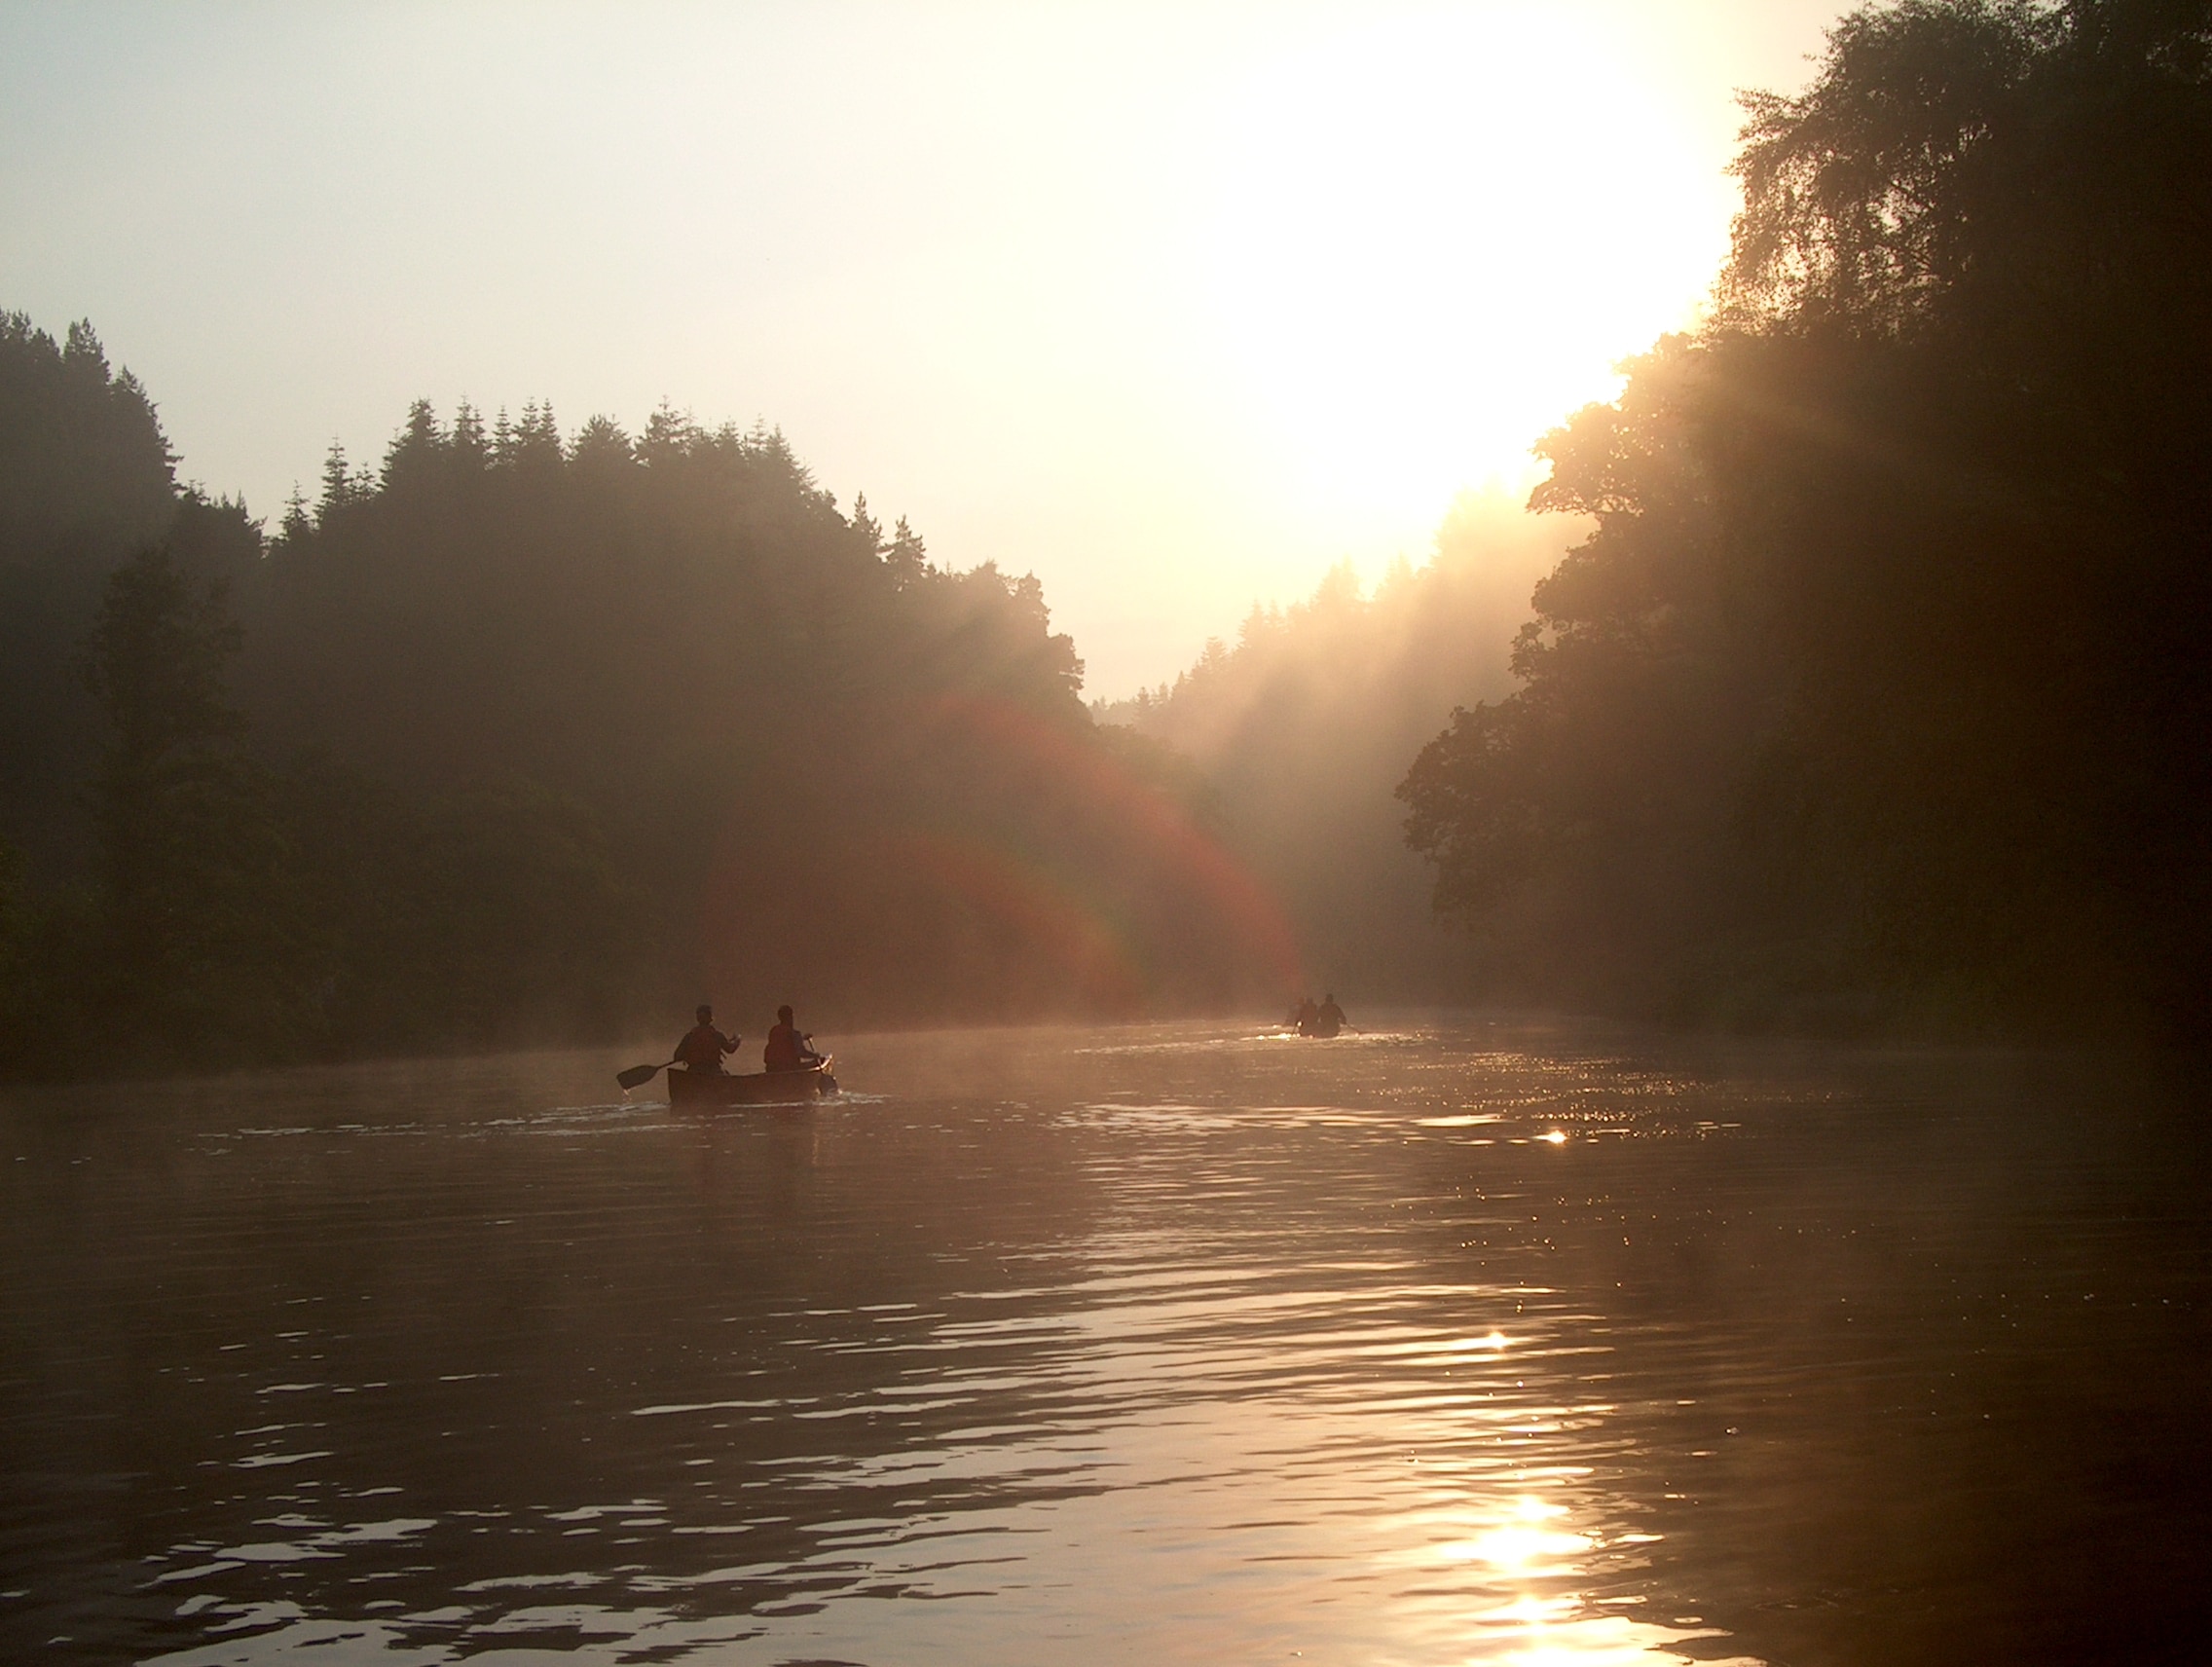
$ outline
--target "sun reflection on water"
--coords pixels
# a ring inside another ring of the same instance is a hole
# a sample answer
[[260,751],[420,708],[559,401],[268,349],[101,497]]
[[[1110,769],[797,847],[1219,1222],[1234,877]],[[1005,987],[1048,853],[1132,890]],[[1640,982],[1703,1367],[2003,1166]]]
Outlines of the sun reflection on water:
[[[1433,1537],[1403,1559],[1409,1571],[1423,1576],[1422,1590],[1455,1599],[1462,1659],[1538,1667],[1601,1667],[1719,1662],[1721,1667],[1761,1667],[1750,1657],[1687,1653],[1681,1647],[1724,1636],[1688,1618],[1665,1625],[1624,1613],[1646,1601],[1641,1594],[1620,1592],[1604,1565],[1628,1563],[1662,1536],[1628,1530],[1610,1533],[1575,1520],[1578,1507],[1528,1488],[1526,1476],[1488,1499],[1469,1502],[1433,1525]],[[1408,1616],[1408,1624],[1432,1645],[1441,1629],[1438,1615]],[[1541,1471],[1542,1478],[1567,1481],[1568,1468]]]
[[1548,1528],[1549,1520],[1566,1514],[1564,1508],[1530,1497],[1522,1497],[1512,1507],[1513,1519],[1484,1531],[1471,1539],[1445,1548],[1448,1557],[1479,1561],[1500,1572],[1518,1575],[1554,1573],[1543,1564],[1586,1551],[1594,1543],[1591,1536]]
[[[271,1173],[307,1141],[341,1181],[382,1184],[398,1206],[446,1197],[458,1163],[469,1203],[381,1241],[392,1267],[426,1289],[406,1325],[367,1326],[388,1290],[353,1290],[310,1259],[240,1310],[230,1275],[207,1360],[203,1432],[181,1454],[227,1478],[143,1574],[168,1614],[116,1658],[272,1667],[342,1632],[357,1654],[435,1663],[531,1649],[576,1661],[959,1660],[967,1667],[1022,1667],[1042,1639],[1079,1640],[1068,1660],[1401,1662],[1685,1663],[1687,1641],[1718,1639],[1667,1604],[1680,1551],[1644,1463],[1652,1411],[1621,1374],[1620,1334],[1593,1281],[1560,1258],[1555,1182],[1556,1095],[1470,1115],[1520,1148],[1382,1111],[1304,1064],[1266,1104],[1207,1087],[1186,1049],[1053,1058],[1062,1087],[976,1103],[909,1097],[819,1110],[798,1125],[687,1122],[657,1107],[570,1120],[578,1146],[497,1093],[475,1119],[398,1103],[374,1149],[337,1127],[257,1145]],[[563,1305],[557,1327],[441,1277],[470,1260],[523,1272]],[[253,1127],[300,1127],[296,1107],[271,1105]],[[1422,1106],[1482,1103],[1449,1080]]]

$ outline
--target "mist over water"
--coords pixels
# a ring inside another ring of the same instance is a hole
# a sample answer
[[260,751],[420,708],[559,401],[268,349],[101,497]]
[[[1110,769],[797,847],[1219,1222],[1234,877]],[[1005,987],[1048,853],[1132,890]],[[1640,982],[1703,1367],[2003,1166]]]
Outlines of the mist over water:
[[805,1111],[697,1114],[615,1098],[598,1053],[360,1066],[146,1087],[16,1091],[0,1110],[0,1415],[8,1495],[0,1644],[9,1659],[264,1662],[617,1661],[841,1662],[2099,1659],[2178,1645],[2212,1539],[2201,1441],[2208,1215],[2174,1095],[2062,1062],[2010,1056],[1725,1049],[1617,1030],[1426,1019],[1321,1044],[1219,1023],[867,1037],[838,1044],[845,1097]]

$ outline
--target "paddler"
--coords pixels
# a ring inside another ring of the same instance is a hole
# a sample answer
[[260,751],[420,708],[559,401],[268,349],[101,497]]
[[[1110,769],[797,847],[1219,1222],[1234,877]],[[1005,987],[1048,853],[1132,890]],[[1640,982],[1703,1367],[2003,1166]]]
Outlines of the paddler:
[[772,1072],[805,1069],[822,1063],[823,1056],[810,1047],[811,1035],[795,1029],[793,1007],[786,1005],[777,1010],[778,1023],[770,1029],[763,1053],[765,1069]]
[[674,1059],[692,1073],[724,1074],[721,1058],[739,1049],[740,1037],[720,1033],[713,1023],[713,1013],[710,1006],[703,1004],[696,1009],[697,1024],[676,1045]]

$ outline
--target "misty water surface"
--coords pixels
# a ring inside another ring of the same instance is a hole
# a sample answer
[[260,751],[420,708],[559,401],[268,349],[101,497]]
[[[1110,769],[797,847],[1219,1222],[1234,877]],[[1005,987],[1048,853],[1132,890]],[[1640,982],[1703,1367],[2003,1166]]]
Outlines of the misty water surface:
[[823,1663],[2084,1660],[2200,1652],[2212,1478],[2205,1449],[2207,1214],[2188,1096],[2083,1063],[2012,1056],[1723,1048],[1593,1029],[1448,1021],[1313,1044],[1221,1024],[858,1039],[838,1049],[848,1097],[799,1112],[673,1114],[650,1090],[621,1102],[602,1054],[368,1066],[157,1087],[15,1092],[1,1114],[5,1490],[0,1642],[8,1658],[197,1663],[521,1661]]

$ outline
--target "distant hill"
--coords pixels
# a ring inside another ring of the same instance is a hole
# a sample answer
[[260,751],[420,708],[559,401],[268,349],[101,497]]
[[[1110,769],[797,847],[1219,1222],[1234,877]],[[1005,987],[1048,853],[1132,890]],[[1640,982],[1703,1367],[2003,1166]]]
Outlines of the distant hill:
[[1351,1001],[1443,999],[1464,994],[1464,945],[1438,923],[1430,904],[1432,875],[1402,838],[1404,808],[1392,795],[1416,755],[1457,707],[1511,691],[1509,659],[1514,633],[1530,615],[1530,591],[1582,530],[1575,518],[1535,519],[1500,493],[1462,498],[1440,528],[1431,559],[1418,569],[1401,561],[1367,597],[1347,564],[1333,571],[1309,600],[1284,609],[1254,609],[1234,646],[1215,642],[1170,685],[1092,709],[1099,719],[1163,742],[1191,759],[1214,796],[1225,838],[1278,896],[1296,928],[1309,981]]

